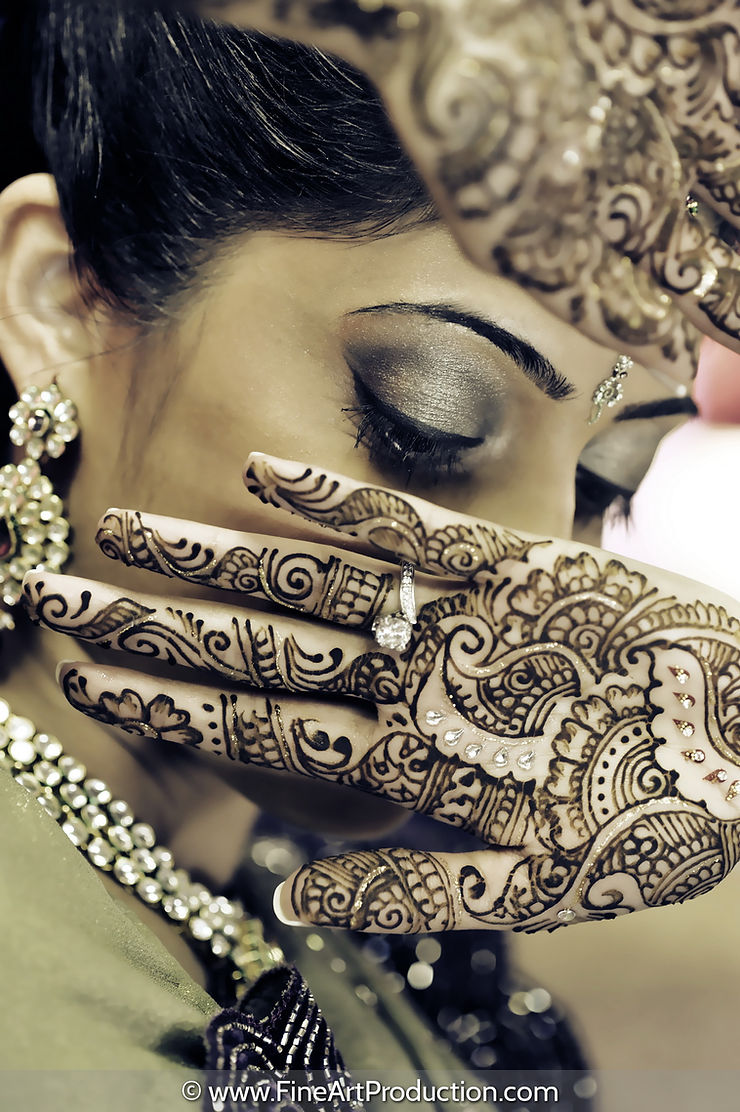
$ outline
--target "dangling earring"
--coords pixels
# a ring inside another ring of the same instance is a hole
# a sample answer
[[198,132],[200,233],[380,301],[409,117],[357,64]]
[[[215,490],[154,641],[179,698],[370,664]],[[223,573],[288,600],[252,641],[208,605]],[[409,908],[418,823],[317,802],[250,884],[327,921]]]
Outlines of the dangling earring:
[[25,449],[25,458],[17,465],[8,464],[0,469],[0,594],[2,601],[0,612],[0,629],[13,629],[15,624],[11,611],[21,599],[23,577],[30,569],[59,571],[70,556],[67,541],[71,527],[63,515],[63,500],[55,493],[51,482],[42,472],[40,462],[45,458],[58,459],[79,433],[76,406],[64,397],[55,383],[43,389],[33,385],[25,390],[8,414],[12,423],[10,438],[12,445]]
[[614,366],[610,377],[602,381],[596,388],[592,396],[592,407],[590,416],[588,420],[588,425],[593,425],[599,420],[605,408],[612,408],[622,400],[624,395],[623,381],[634,364],[633,360],[625,354],[619,356]]

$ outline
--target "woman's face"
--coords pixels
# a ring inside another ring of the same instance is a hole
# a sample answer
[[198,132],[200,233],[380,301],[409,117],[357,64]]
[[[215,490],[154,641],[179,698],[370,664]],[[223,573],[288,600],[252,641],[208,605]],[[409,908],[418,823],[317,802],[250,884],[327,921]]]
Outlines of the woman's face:
[[[115,570],[92,545],[97,518],[108,505],[116,505],[268,533],[302,528],[246,496],[240,476],[247,453],[257,450],[321,465],[367,481],[409,489],[446,506],[531,532],[569,536],[573,513],[575,468],[580,452],[595,430],[587,424],[594,386],[610,374],[615,356],[549,315],[515,285],[484,274],[464,259],[443,228],[428,226],[381,240],[350,243],[259,233],[245,239],[212,267],[206,290],[187,299],[172,325],[134,344],[126,334],[112,343],[121,347],[88,362],[83,385],[79,370],[59,379],[77,401],[83,435],[81,464],[69,497],[76,534],[75,573],[110,578]],[[635,367],[626,386],[626,403],[656,398],[666,391]]]
[[[580,452],[595,431],[587,425],[593,388],[610,373],[615,356],[547,314],[516,286],[484,274],[465,260],[443,229],[430,225],[388,239],[351,243],[258,233],[233,246],[211,269],[206,290],[185,299],[174,322],[138,341],[133,330],[120,323],[106,339],[107,352],[60,374],[60,385],[77,402],[82,430],[80,463],[67,500],[75,535],[73,573],[145,591],[183,596],[189,587],[106,561],[93,542],[97,521],[108,506],[132,508],[253,532],[302,535],[306,527],[247,496],[241,478],[244,459],[253,449],[317,464],[363,480],[410,489],[443,505],[531,532],[569,536],[573,512],[575,468]],[[652,399],[663,391],[636,368],[625,391],[628,403]],[[252,776],[255,798],[271,798],[276,807],[290,790],[285,779],[265,789],[265,773]],[[315,800],[302,784],[299,794],[311,809]],[[353,794],[353,815],[361,805]]]

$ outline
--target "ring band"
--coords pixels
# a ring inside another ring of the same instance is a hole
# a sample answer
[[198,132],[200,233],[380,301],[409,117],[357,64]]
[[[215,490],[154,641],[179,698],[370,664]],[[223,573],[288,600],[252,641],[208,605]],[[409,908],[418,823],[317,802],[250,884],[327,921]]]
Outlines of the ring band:
[[376,642],[380,647],[397,651],[404,651],[410,642],[413,628],[417,622],[414,579],[415,570],[412,564],[404,561],[401,566],[400,595],[400,611],[391,614],[378,617],[373,624],[372,631]]
[[412,627],[416,625],[417,619],[415,597],[415,586],[414,582],[415,572],[414,566],[407,562],[401,564],[400,599],[400,606],[402,615]]

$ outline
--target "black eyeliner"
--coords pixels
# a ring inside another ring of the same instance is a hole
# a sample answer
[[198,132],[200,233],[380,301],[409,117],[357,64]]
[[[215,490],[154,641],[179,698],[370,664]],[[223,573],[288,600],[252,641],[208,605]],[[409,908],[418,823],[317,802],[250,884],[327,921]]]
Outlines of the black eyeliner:
[[621,421],[639,419],[648,419],[679,415],[694,416],[698,415],[698,409],[691,398],[687,397],[658,399],[656,401],[625,406],[617,415],[615,421]]

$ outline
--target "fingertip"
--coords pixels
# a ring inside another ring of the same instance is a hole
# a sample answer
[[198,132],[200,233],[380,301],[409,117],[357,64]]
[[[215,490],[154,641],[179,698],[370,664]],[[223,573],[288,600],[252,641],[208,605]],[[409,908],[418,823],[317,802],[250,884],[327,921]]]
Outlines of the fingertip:
[[35,625],[40,624],[37,613],[38,595],[38,588],[42,586],[46,571],[37,569],[33,569],[26,572],[21,583],[21,601],[27,618]]
[[22,581],[22,587],[25,593],[26,592],[42,579],[46,572],[40,569],[33,569],[26,572]]
[[253,473],[253,468],[259,463],[269,458],[264,453],[258,452],[250,452],[246,459],[243,469],[243,478],[245,482]]
[[123,508],[112,506],[106,509],[100,516],[97,523],[97,528],[98,532],[105,529],[108,521],[111,517],[119,518],[127,512]]

